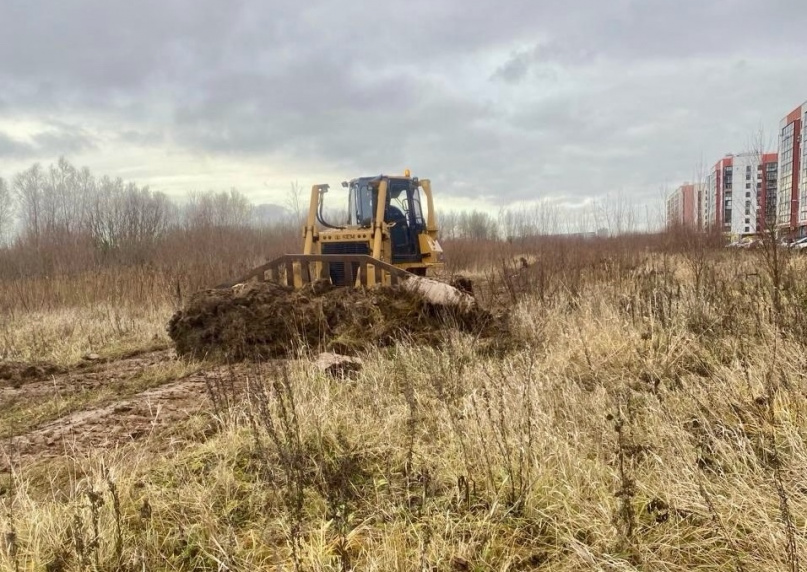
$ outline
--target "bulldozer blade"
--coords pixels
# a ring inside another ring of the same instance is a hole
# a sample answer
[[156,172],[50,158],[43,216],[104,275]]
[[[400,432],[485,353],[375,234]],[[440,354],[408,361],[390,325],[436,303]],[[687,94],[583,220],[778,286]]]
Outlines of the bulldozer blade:
[[[292,254],[281,256],[267,263],[257,267],[237,279],[220,284],[217,288],[226,289],[255,280],[261,282],[271,281],[297,289],[319,280],[327,280],[334,282],[333,278],[337,277],[338,286],[367,287],[397,284],[416,276],[407,271],[376,259],[368,255],[301,255]],[[338,267],[342,272],[333,272]]]
[[[284,255],[254,269],[236,280],[222,284],[218,288],[229,288],[255,280],[262,282],[270,281],[296,289],[320,280],[328,281],[335,285],[356,288],[399,285],[408,290],[417,293],[430,304],[452,308],[462,313],[472,312],[477,306],[476,299],[471,295],[443,282],[417,275],[366,255],[332,255]],[[336,265],[341,265],[341,272],[330,272]],[[338,280],[332,280],[336,276]]]

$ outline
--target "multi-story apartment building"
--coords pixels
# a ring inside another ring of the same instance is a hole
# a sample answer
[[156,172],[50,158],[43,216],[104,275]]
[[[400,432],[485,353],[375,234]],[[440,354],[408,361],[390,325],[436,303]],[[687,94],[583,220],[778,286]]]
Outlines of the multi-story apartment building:
[[685,226],[693,228],[702,228],[702,220],[703,185],[697,185],[688,183],[684,183],[669,195],[667,199],[667,227]]
[[666,225],[669,230],[681,224],[682,214],[682,196],[677,189],[669,194],[666,200]]
[[763,231],[773,219],[776,213],[777,165],[777,153],[745,153],[726,156],[716,163],[711,170],[706,183],[703,217],[706,228],[718,229],[722,232],[737,236],[752,235]]
[[807,227],[807,145],[803,145],[807,130],[807,101],[789,113],[786,117],[781,120],[779,130],[779,153],[777,225],[781,231],[790,234],[804,235]]
[[731,192],[732,204],[728,231],[733,235],[747,235],[756,232],[757,206],[757,167],[760,159],[754,154],[735,155],[732,165],[733,169],[732,184],[733,188]]
[[762,163],[758,166],[757,209],[757,219],[756,224],[758,232],[763,232],[767,230],[776,228],[777,212],[778,174],[778,153],[774,152],[771,152],[762,154]]
[[703,220],[706,228],[716,228],[724,232],[731,232],[732,208],[733,155],[727,155],[715,164],[710,172],[706,183]]

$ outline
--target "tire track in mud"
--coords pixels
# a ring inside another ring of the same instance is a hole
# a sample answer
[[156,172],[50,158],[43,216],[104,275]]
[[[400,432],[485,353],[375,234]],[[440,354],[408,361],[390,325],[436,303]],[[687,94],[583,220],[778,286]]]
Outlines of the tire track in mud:
[[173,350],[161,350],[143,353],[113,361],[89,361],[70,368],[60,368],[49,364],[3,363],[0,368],[0,383],[0,413],[4,406],[18,399],[47,398],[63,393],[68,394],[112,385],[130,378],[156,365],[165,363],[176,359]]
[[[34,461],[65,456],[69,457],[100,449],[106,449],[141,440],[154,433],[158,433],[181,421],[211,408],[207,393],[207,379],[219,375],[214,369],[195,373],[143,391],[134,395],[75,410],[35,428],[0,441],[0,473],[7,473],[13,464],[22,468]],[[0,386],[0,408],[6,399],[45,399],[61,389],[77,390],[98,388],[142,373],[176,358],[171,351],[161,351],[104,364],[97,364],[45,378],[32,379],[20,384]]]

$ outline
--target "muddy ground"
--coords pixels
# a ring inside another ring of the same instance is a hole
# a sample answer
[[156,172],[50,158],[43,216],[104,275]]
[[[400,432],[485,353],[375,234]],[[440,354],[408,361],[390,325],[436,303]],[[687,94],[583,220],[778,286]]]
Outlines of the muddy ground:
[[[41,423],[23,416],[19,420],[18,431],[11,422],[0,442],[0,474],[8,472],[12,465],[24,468],[32,462],[58,457],[80,457],[95,450],[118,447],[154,436],[161,437],[179,423],[199,413],[212,411],[209,388],[215,389],[224,375],[230,381],[234,374],[232,368],[210,367],[124,397],[116,394],[116,388],[158,371],[177,359],[174,350],[164,350],[106,363],[93,364],[67,369],[38,364],[36,368],[14,368],[14,371],[26,371],[25,377],[20,375],[0,377],[0,419],[16,406],[29,404],[33,406],[55,400],[75,400],[76,405],[54,419],[42,418]],[[83,404],[80,398],[100,391],[107,392],[100,398]],[[12,367],[6,363],[6,372],[12,371]]]

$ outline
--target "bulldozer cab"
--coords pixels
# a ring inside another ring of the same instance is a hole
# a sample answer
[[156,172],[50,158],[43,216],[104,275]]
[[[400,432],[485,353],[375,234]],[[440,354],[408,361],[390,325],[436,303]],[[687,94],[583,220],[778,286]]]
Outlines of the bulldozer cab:
[[[419,236],[426,231],[426,222],[423,215],[420,191],[416,180],[408,178],[388,177],[384,209],[384,221],[389,227],[391,258],[392,264],[411,262],[420,262],[422,255],[420,249]],[[362,177],[349,182],[349,225],[364,228],[372,228],[374,224],[374,216],[377,211],[379,177]]]

